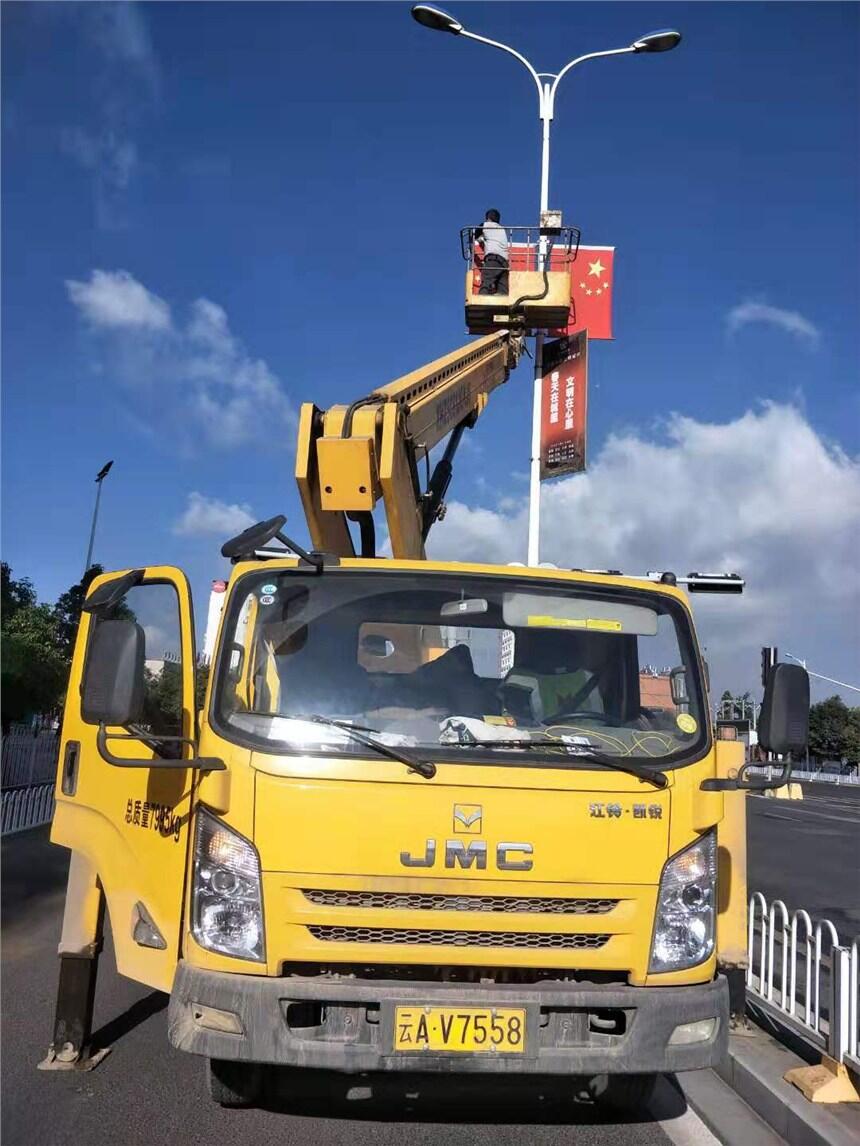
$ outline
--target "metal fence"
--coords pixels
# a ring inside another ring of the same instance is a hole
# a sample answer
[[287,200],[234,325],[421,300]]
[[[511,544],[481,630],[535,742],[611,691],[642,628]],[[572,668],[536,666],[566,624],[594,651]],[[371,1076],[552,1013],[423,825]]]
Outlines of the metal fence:
[[2,836],[45,824],[51,821],[54,811],[54,781],[46,783],[8,788],[2,789]]
[[0,756],[0,787],[2,791],[2,835],[49,823],[54,813],[54,791],[59,745],[59,736],[56,730],[38,729],[34,732],[30,725],[14,724],[3,738]]
[[[856,772],[841,774],[821,771],[803,770],[793,766],[791,772],[791,779],[801,781],[817,781],[845,785],[860,785],[860,773]],[[763,775],[770,779],[781,774],[782,770],[782,765],[754,765],[749,768],[749,773]]]
[[860,1071],[858,996],[860,973],[858,962],[859,935],[849,946],[842,944],[836,928],[831,921],[824,919],[814,922],[805,910],[790,911],[783,901],[777,900],[769,905],[761,893],[754,893],[749,900],[747,992],[749,1000],[834,1059]]
[[59,745],[59,736],[56,730],[40,730],[35,733],[26,725],[13,725],[2,741],[2,758],[0,762],[0,787],[5,788],[42,784],[54,780],[56,775]]

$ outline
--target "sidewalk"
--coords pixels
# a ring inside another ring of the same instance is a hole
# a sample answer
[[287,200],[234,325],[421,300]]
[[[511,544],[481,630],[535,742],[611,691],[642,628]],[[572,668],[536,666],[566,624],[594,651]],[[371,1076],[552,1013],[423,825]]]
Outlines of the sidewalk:
[[[823,1105],[809,1102],[798,1089],[784,1081],[783,1076],[790,1068],[806,1065],[803,1060],[764,1031],[756,1029],[750,1036],[730,1035],[728,1058],[717,1070],[678,1075],[679,1082],[689,1104],[718,1138],[729,1146],[761,1146],[772,1141],[782,1140],[793,1146],[860,1146],[860,1104]],[[738,1112],[732,1099],[740,1100],[766,1124],[761,1139],[755,1142],[737,1136]],[[779,1139],[767,1138],[768,1127]],[[724,1085],[731,1088],[728,1100]]]

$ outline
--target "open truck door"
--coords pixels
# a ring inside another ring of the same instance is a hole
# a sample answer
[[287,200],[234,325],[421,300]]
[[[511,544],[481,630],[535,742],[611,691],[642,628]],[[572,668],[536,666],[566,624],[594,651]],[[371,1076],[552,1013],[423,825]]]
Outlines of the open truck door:
[[162,991],[170,991],[180,950],[193,790],[200,767],[224,767],[221,762],[196,760],[195,651],[192,604],[187,577],[177,568],[157,566],[103,575],[94,580],[85,602],[74,652],[62,729],[52,841],[72,850],[60,953],[61,969],[52,1053],[45,1062],[58,1066],[87,1058],[98,955],[101,948],[104,907],[108,907],[118,972]]

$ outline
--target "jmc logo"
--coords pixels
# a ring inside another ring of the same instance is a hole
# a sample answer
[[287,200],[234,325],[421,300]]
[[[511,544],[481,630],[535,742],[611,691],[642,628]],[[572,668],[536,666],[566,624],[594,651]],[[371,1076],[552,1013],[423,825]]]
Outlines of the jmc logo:
[[[486,870],[488,863],[488,844],[484,841],[447,839],[444,846],[444,868],[451,869],[458,867],[466,869]],[[534,861],[530,857],[533,853],[532,843],[516,842],[500,842],[495,847],[495,867],[501,871],[530,871]],[[407,851],[400,851],[400,861],[402,865],[411,868],[432,868],[437,862],[437,840],[427,838],[423,855],[414,855]]]

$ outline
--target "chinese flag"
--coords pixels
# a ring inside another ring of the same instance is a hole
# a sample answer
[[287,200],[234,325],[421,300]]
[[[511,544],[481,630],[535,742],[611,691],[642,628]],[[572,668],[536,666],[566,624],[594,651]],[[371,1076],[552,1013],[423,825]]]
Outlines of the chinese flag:
[[[589,340],[602,339],[612,339],[612,299],[614,292],[614,247],[580,246],[576,259],[570,265],[572,298],[570,316],[567,328],[553,333],[560,335],[569,335],[582,330],[587,330]],[[561,270],[561,262],[552,257],[550,265]]]

